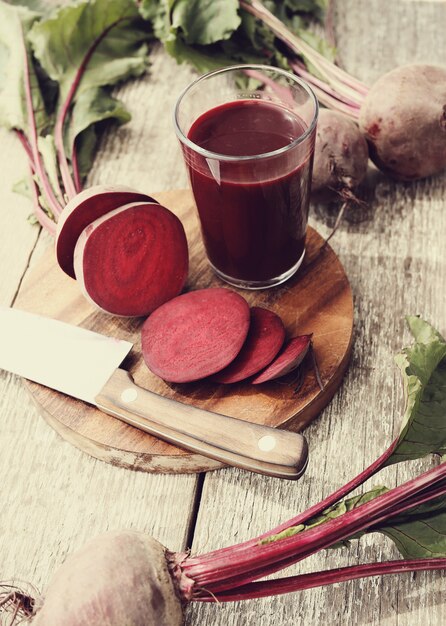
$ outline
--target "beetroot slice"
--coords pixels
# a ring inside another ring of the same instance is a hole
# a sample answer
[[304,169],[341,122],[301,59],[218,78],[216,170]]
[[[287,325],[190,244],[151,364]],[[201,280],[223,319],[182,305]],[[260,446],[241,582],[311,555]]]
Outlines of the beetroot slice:
[[157,203],[132,203],[119,208],[96,220],[82,231],[75,248],[75,275],[87,299],[105,312],[120,316],[146,316],[163,303],[178,295],[186,282],[188,270],[188,250],[186,236],[180,220],[171,212]]
[[249,329],[250,313],[248,304],[240,295],[228,289],[220,288],[209,288],[190,292],[179,296],[159,307],[145,322],[142,329],[142,351],[145,362],[151,371],[166,381],[180,383],[195,381],[209,376],[221,370],[234,360],[244,344]]
[[246,340],[238,356],[223,370],[212,377],[213,381],[225,384],[239,382],[257,373],[271,363],[281,348],[285,338],[285,329],[281,318],[273,312],[260,307],[252,307],[251,312],[251,318],[249,330]]
[[90,224],[98,218],[103,216],[117,208],[133,202],[157,202],[152,197],[123,186],[108,186],[98,185],[84,190],[67,203],[58,220],[55,244],[56,257],[59,265],[63,271],[71,277],[75,279],[74,264],[74,252],[77,241],[82,231]]
[[275,360],[262,372],[252,380],[252,384],[259,384],[265,382],[284,376],[298,367],[302,362],[310,348],[312,335],[304,335],[291,338],[286,344]]

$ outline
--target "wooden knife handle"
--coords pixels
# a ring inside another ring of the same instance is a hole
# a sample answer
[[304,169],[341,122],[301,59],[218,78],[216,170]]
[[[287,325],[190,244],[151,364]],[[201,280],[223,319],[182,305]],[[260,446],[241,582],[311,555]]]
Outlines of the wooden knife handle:
[[308,449],[306,439],[300,434],[256,424],[204,410],[166,398],[137,386],[128,372],[118,368],[95,399],[96,406],[101,410],[129,424],[175,445],[236,467],[271,476],[290,479],[298,479],[306,469],[308,459]]

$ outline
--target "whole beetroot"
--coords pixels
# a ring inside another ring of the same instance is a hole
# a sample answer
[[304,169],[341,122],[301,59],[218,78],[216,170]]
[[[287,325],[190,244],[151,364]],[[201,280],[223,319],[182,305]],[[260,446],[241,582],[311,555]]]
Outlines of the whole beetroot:
[[320,109],[315,147],[312,184],[312,195],[319,195],[328,190],[334,190],[347,199],[349,193],[362,182],[366,175],[368,162],[368,150],[367,143],[356,123],[345,114],[327,109]]
[[370,155],[375,164],[384,172],[400,180],[412,180],[427,177],[438,173],[446,168],[446,67],[426,65],[410,65],[397,68],[384,75],[372,86],[361,108],[359,123],[369,143]]
[[356,197],[354,189],[362,182],[366,175],[368,164],[368,148],[367,143],[358,126],[353,120],[343,113],[327,109],[321,109],[319,115],[316,138],[311,192],[313,199],[322,199],[328,194],[337,194],[343,201],[339,210],[333,229],[325,241],[326,244],[334,235],[343,217],[346,207],[350,204],[360,205],[364,203]]
[[167,564],[168,555],[164,547],[149,536],[132,531],[106,533],[92,540],[78,551],[69,556],[57,572],[50,584],[43,603],[32,622],[33,626],[148,626],[179,626],[183,624],[183,607]]

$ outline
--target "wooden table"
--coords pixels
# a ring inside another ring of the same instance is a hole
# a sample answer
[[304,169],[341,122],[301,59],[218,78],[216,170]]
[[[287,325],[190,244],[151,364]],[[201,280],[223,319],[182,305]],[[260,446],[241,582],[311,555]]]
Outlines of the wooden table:
[[[446,174],[412,184],[398,184],[372,171],[366,195],[369,206],[362,221],[345,221],[332,243],[349,275],[355,298],[355,342],[353,358],[344,383],[331,404],[306,432],[311,451],[311,463],[305,476],[298,484],[270,479],[229,468],[204,475],[151,475],[116,468],[87,456],[59,438],[39,416],[20,379],[0,371],[1,478],[2,502],[0,517],[0,579],[18,577],[44,588],[49,576],[69,552],[106,529],[133,528],[150,533],[172,549],[191,547],[193,552],[205,551],[248,538],[281,522],[333,490],[378,457],[398,430],[403,404],[401,382],[393,362],[393,355],[409,340],[403,318],[406,313],[420,313],[446,333]],[[359,581],[277,598],[219,606],[192,606],[187,613],[187,626],[229,626],[369,625],[438,625],[446,623],[445,575],[441,573],[424,573]],[[147,77],[124,88],[121,94],[134,115],[131,124],[104,137],[89,183],[121,182],[147,192],[187,186],[187,181],[172,128],[171,111],[177,93],[194,75],[187,66],[180,67],[159,48],[152,53],[152,65]],[[384,71],[404,62],[446,62],[446,3],[441,0],[338,0],[335,19],[340,61],[347,69],[369,84]],[[1,131],[0,183],[0,303],[12,305],[23,277],[51,241],[26,219],[32,208],[28,200],[11,192],[11,184],[28,171],[20,146],[12,136]],[[377,535],[356,543],[348,550],[323,552],[301,565],[300,572],[398,556],[391,542]],[[429,460],[387,469],[377,481],[392,486],[433,463]],[[311,222],[322,234],[328,233],[334,214],[321,207],[313,207]]]

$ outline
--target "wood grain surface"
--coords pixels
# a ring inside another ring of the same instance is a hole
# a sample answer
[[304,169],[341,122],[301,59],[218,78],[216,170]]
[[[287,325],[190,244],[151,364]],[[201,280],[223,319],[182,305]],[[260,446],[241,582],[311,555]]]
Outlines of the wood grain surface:
[[[228,468],[202,475],[169,475],[133,472],[98,461],[65,442],[40,416],[19,379],[0,371],[0,474],[2,481],[2,506],[0,514],[0,578],[28,580],[44,590],[50,575],[72,550],[106,529],[131,528],[150,533],[174,550],[189,547],[197,553],[250,538],[303,510],[351,478],[379,456],[399,430],[403,407],[403,390],[392,356],[409,341],[403,315],[420,313],[446,334],[446,174],[411,184],[394,182],[370,168],[369,180],[362,192],[369,209],[349,212],[332,244],[348,275],[354,296],[355,323],[353,357],[341,388],[323,414],[306,429],[312,459],[304,478],[295,484]],[[441,571],[366,579],[269,599],[223,605],[192,605],[187,613],[186,626],[443,626],[446,622],[445,575]],[[88,183],[121,183],[149,192],[186,187],[187,180],[169,116],[177,95],[195,75],[186,65],[179,66],[159,48],[154,47],[149,74],[118,91],[132,112],[132,123],[109,132],[103,140]],[[340,64],[368,83],[399,64],[414,62],[446,63],[446,2],[430,0],[336,0],[335,26]],[[27,174],[26,161],[15,138],[1,130],[0,175],[0,303],[12,305],[21,284],[52,242],[26,221],[32,203],[10,191],[12,182]],[[374,534],[342,550],[330,550],[314,556],[283,574],[398,558],[397,550],[387,538]],[[392,487],[436,462],[429,459],[388,468],[364,487],[381,484]],[[332,226],[337,207],[312,206],[311,223],[324,237]],[[10,618],[0,615],[0,625],[7,626]]]
[[[60,271],[51,247],[21,285],[15,305],[19,308],[85,327],[95,331],[132,342],[134,349],[124,365],[131,373],[138,385],[164,396],[211,411],[275,427],[281,426],[301,430],[316,417],[330,400],[341,382],[350,355],[353,329],[353,301],[348,279],[336,254],[311,227],[307,239],[306,257],[302,266],[295,276],[280,287],[261,291],[237,290],[252,305],[262,306],[280,315],[290,336],[313,333],[313,344],[324,388],[320,390],[309,357],[304,364],[305,376],[301,387],[296,394],[296,373],[256,388],[245,381],[235,385],[219,385],[208,381],[179,385],[169,385],[151,373],[145,365],[140,351],[140,329],[144,319],[125,319],[98,313],[84,299],[76,282]],[[45,419],[66,440],[96,457],[119,466],[153,472],[197,472],[222,467],[221,463],[179,449],[119,421],[82,402],[36,384],[29,383],[29,388]],[[190,249],[190,268],[187,289],[226,286],[214,274],[207,263],[199,231],[192,195],[187,189],[153,194],[159,202],[177,214],[185,227]]]

